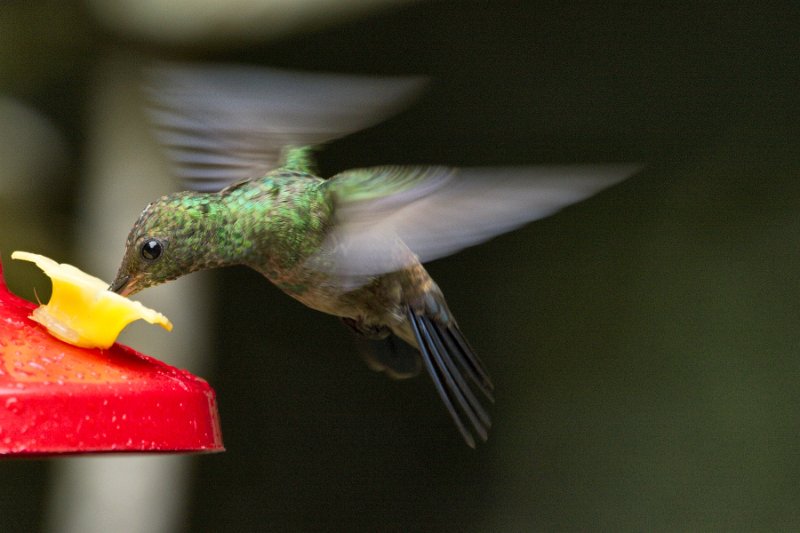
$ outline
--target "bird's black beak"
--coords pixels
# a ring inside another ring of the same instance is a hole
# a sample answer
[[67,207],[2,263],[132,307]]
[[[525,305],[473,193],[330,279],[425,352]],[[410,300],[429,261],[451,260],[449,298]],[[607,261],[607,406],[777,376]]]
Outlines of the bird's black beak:
[[113,283],[109,286],[108,290],[119,294],[123,296],[130,294],[132,288],[130,283],[131,279],[130,275],[126,275],[122,276],[118,276]]

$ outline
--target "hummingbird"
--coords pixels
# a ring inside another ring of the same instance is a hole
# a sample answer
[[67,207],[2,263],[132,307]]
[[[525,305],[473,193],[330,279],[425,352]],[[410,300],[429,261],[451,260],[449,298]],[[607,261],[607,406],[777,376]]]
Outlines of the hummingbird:
[[493,403],[494,387],[486,367],[463,334],[440,289],[422,263],[445,256],[562,209],[628,177],[637,169],[632,165],[592,165],[504,168],[454,168],[442,166],[387,165],[346,170],[323,180],[317,173],[313,153],[325,142],[373,124],[402,108],[425,84],[420,78],[387,78],[287,72],[258,67],[167,64],[151,70],[145,90],[156,138],[186,190],[162,196],[146,206],[130,231],[119,270],[109,289],[126,296],[196,271],[238,265],[255,269],[289,296],[311,308],[340,318],[359,340],[360,352],[370,368],[399,380],[415,376],[424,368],[466,444],[474,448],[477,440],[487,441],[491,420],[485,403]]

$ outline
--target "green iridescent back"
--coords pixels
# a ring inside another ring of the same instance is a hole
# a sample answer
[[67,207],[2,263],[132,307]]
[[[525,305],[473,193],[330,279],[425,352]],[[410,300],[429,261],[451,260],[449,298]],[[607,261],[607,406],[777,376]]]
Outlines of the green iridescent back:
[[280,168],[260,178],[239,183],[220,192],[221,203],[226,209],[226,237],[221,243],[229,257],[239,258],[241,262],[260,271],[271,279],[279,279],[299,265],[318,250],[330,222],[332,211],[322,188],[325,181],[308,173]]

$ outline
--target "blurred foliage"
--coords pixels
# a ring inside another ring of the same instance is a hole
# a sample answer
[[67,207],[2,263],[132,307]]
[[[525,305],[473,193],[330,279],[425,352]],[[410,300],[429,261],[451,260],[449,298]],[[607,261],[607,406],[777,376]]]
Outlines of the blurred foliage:
[[[160,56],[254,62],[295,68],[429,75],[432,88],[415,107],[386,123],[331,144],[320,156],[325,175],[349,167],[398,162],[473,165],[638,161],[648,165],[640,175],[586,203],[510,235],[429,265],[462,325],[493,374],[498,388],[490,443],[473,452],[462,445],[427,379],[396,383],[370,373],[354,355],[348,334],[335,320],[307,310],[249,271],[236,268],[219,273],[216,379],[228,453],[198,458],[188,531],[312,530],[429,531],[634,530],[792,530],[800,521],[798,313],[800,169],[798,7],[790,2],[686,3],[424,2],[274,41],[222,47],[157,48],[97,30],[81,6],[44,1],[0,3],[0,75],[7,90],[52,116],[72,153],[63,171],[65,183],[75,182],[85,133],[80,110],[91,103],[83,83],[95,60],[111,47]],[[44,489],[42,462],[1,463],[0,530],[34,530]],[[43,225],[58,247],[70,230],[49,218]],[[13,220],[30,222],[44,215],[19,205]],[[19,231],[3,220],[3,234]],[[76,215],[69,205],[55,213]]]

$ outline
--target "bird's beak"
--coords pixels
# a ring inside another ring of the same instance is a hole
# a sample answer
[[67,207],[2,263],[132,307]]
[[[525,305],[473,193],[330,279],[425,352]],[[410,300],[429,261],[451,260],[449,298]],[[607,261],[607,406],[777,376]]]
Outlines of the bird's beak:
[[119,294],[123,296],[127,296],[135,292],[135,278],[133,278],[129,275],[125,275],[121,276],[118,276],[114,281],[109,287],[108,290]]

